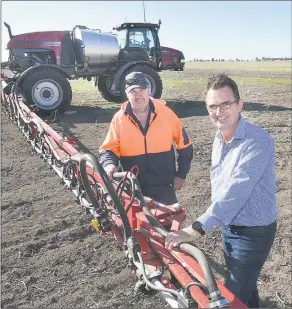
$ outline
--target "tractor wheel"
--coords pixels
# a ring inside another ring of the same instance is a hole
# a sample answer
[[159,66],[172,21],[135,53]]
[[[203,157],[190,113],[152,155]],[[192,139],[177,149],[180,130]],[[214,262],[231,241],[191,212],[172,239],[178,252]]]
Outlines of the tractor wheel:
[[53,112],[57,110],[61,113],[64,113],[71,103],[72,99],[72,91],[71,86],[67,78],[54,68],[44,67],[40,67],[37,69],[33,70],[26,75],[20,85],[25,98],[27,104],[36,106],[40,111],[42,113],[49,113]]
[[113,81],[113,76],[101,76],[99,77],[98,78],[98,89],[103,98],[108,101],[116,103],[119,103],[123,102],[123,98],[121,98],[120,93],[120,91],[111,90]]
[[122,88],[121,94],[121,98],[123,98],[123,102],[127,100],[127,97],[125,91],[125,78],[129,73],[134,72],[142,72],[146,77],[151,87],[151,92],[150,96],[158,99],[161,97],[163,89],[162,81],[157,71],[152,68],[148,65],[140,64],[136,64],[125,71],[121,83],[121,90]]

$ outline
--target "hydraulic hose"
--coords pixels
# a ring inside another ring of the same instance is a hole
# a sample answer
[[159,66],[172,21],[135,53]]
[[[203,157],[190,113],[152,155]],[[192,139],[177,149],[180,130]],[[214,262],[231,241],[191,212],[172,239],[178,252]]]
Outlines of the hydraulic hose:
[[215,278],[206,258],[202,251],[200,250],[196,247],[192,245],[185,243],[179,244],[179,248],[193,257],[197,260],[202,270],[206,283],[209,293],[210,294],[213,292],[218,291],[218,287]]
[[[209,293],[213,301],[214,298],[220,298],[220,293],[218,293],[218,289],[216,281],[211,269],[205,256],[199,249],[192,245],[185,243],[181,243],[179,248],[197,260],[202,270],[206,283]],[[125,221],[128,226],[124,228],[127,232],[129,228],[128,234],[131,235],[131,229],[124,209],[107,175],[96,158],[90,155],[86,154],[87,155],[82,155],[82,159],[80,161],[80,168],[82,178],[86,178],[87,183],[88,181],[87,177],[82,176],[82,173],[86,172],[85,166],[85,162],[89,161],[93,166],[100,174],[109,192],[113,199],[116,206],[122,210],[117,209],[121,213],[121,218],[123,222]],[[139,184],[137,178],[131,172],[130,177],[128,173],[127,177],[133,178],[134,185],[135,189],[135,194],[137,198],[140,202],[140,206],[146,217],[149,222],[153,227],[161,236],[166,237],[168,234],[167,230],[157,221],[150,211],[144,198]],[[127,172],[123,172],[119,173],[114,173],[114,177],[120,178],[125,176]],[[122,213],[126,218],[125,220],[122,216]],[[87,190],[92,194],[91,190]],[[94,195],[92,200],[95,200]],[[84,186],[86,185],[85,181]],[[89,186],[88,182],[87,186]],[[153,287],[149,285],[151,288]]]
[[96,170],[99,174],[115,205],[115,206],[119,213],[124,226],[125,238],[128,239],[132,236],[132,232],[128,218],[123,206],[111,182],[106,173],[101,165],[98,161],[97,158],[92,155],[88,154],[82,154],[79,162],[80,166],[80,170],[82,182],[90,200],[93,206],[98,208],[99,206],[95,197],[90,187],[90,184],[88,179],[86,170],[87,162],[91,165],[90,167]]
[[[207,289],[208,287],[209,294],[213,295],[212,292],[217,295],[218,287],[215,278],[206,258],[202,251],[196,247],[192,245],[186,243],[182,243],[179,247],[181,250],[187,253],[197,260],[202,270],[206,283]],[[153,227],[161,236],[166,237],[168,233],[166,229],[158,222],[152,214],[147,205],[141,191],[140,186],[135,176],[134,181],[135,185],[136,195],[140,202],[140,206],[145,215],[148,220],[153,226]]]
[[[206,285],[210,294],[213,292],[218,291],[218,287],[215,278],[206,258],[202,251],[200,250],[196,247],[192,245],[185,243],[179,244],[179,248],[183,251],[187,253],[197,260],[202,270],[206,283]],[[164,228],[153,216],[151,212],[148,208],[145,202],[145,206],[143,207],[143,211],[148,220],[153,226],[154,228],[161,236],[166,237],[168,233]]]
[[123,178],[119,183],[117,189],[117,193],[120,189],[119,198],[120,198],[124,189],[125,184],[125,180],[131,181],[130,182],[131,184],[132,195],[129,203],[126,209],[125,210],[127,214],[130,208],[131,208],[135,198],[135,193],[136,193],[135,189],[134,178],[132,177],[126,177],[126,179],[125,178],[128,174],[128,172],[117,172],[113,174],[113,178],[119,178],[117,179]]
[[131,176],[133,179],[134,186],[135,190],[135,194],[137,198],[140,202],[140,206],[146,217],[149,222],[158,233],[163,236],[166,237],[167,233],[167,230],[156,220],[147,206],[147,204],[142,193],[139,183],[136,177],[132,174]]
[[176,290],[166,288],[158,287],[151,283],[147,277],[145,270],[145,269],[141,254],[139,251],[137,254],[140,262],[142,266],[141,268],[143,275],[143,277],[147,285],[151,288],[155,290],[166,292],[172,294],[176,296],[180,295],[179,294]]

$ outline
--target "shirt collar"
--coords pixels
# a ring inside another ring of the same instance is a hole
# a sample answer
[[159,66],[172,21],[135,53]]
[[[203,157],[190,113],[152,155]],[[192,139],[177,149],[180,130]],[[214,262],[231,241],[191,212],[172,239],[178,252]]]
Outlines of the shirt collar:
[[[231,141],[235,139],[241,140],[239,139],[244,139],[245,135],[245,126],[246,122],[242,116],[240,116],[240,119],[237,126],[233,137]],[[217,128],[216,134],[216,138],[218,138],[222,141],[223,139],[221,134],[219,130]]]
[[240,116],[240,119],[236,129],[235,132],[233,139],[244,139],[245,135],[245,126],[246,122],[242,116]]

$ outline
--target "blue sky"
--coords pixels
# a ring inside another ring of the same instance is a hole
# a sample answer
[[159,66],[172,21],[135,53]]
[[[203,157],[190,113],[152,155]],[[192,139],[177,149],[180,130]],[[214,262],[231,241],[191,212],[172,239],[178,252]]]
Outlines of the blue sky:
[[[291,1],[208,1],[204,2],[198,1],[145,1],[146,21],[156,23],[160,17],[162,22],[159,34],[162,45],[179,49],[183,51],[187,60],[198,58],[206,59],[215,58],[236,59],[234,58],[251,59],[258,57],[291,57]],[[2,62],[7,59],[8,53],[5,49],[9,39],[6,27],[3,24],[3,20],[11,26],[13,34],[46,30],[71,30],[76,24],[85,25],[90,28],[99,28],[105,32],[110,31],[115,24],[126,21],[138,21],[143,22],[143,1],[20,1],[2,1]]]

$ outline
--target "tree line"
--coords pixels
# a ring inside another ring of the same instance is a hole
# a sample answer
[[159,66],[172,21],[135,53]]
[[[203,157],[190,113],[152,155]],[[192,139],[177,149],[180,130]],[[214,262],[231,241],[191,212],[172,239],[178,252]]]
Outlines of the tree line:
[[262,58],[256,57],[255,59],[249,60],[244,60],[239,58],[233,59],[226,59],[218,58],[204,59],[194,58],[193,61],[196,62],[223,62],[228,61],[228,62],[251,61],[291,61],[292,59],[291,57],[260,57]]

